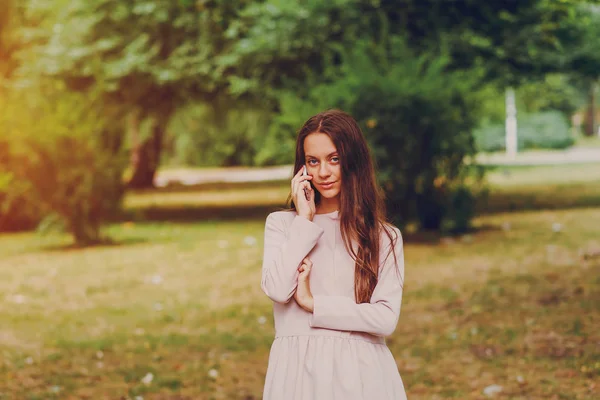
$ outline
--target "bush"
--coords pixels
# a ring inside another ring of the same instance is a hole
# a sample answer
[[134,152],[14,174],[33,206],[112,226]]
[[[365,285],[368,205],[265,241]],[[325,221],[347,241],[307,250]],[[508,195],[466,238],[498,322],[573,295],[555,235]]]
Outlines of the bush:
[[[45,217],[57,216],[79,244],[89,244],[101,241],[100,229],[103,223],[118,212],[123,193],[122,175],[128,158],[122,151],[121,141],[123,136],[121,110],[104,105],[90,98],[53,89],[34,94],[30,87],[27,92],[16,94],[9,109],[11,117],[4,120],[3,132],[7,132],[11,142],[12,158],[9,171],[12,183],[6,186],[6,202],[20,198],[40,209]],[[27,118],[32,114],[36,118]]]
[[[517,129],[518,147],[521,150],[532,149],[563,149],[572,146],[575,141],[567,120],[561,112],[557,111],[546,111],[542,112],[518,117],[517,124]],[[491,152],[505,150],[505,129],[504,124],[488,124],[475,130],[475,136],[476,146],[479,151]]]
[[[470,83],[477,72],[462,73],[446,71],[447,59],[433,55],[415,58],[400,40],[392,40],[391,52],[382,57],[382,51],[363,44],[357,44],[356,50],[345,57],[344,64],[332,83],[315,87],[308,99],[302,100],[289,96],[282,104],[282,115],[275,117],[274,129],[279,133],[278,142],[280,147],[288,150],[293,144],[295,132],[306,117],[326,108],[337,107],[348,111],[357,119],[369,141],[378,165],[380,183],[386,192],[389,212],[395,223],[401,226],[416,219],[424,229],[440,229],[445,223],[456,229],[467,229],[474,210],[474,203],[465,193],[470,190],[466,182],[467,177],[465,159],[475,152],[472,132],[478,120],[478,102]],[[294,157],[291,150],[287,157]]]

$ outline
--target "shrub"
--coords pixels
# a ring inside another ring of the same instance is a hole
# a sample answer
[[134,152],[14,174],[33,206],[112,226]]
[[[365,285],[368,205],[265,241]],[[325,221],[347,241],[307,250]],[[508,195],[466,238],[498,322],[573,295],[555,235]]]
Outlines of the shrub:
[[[101,241],[100,228],[105,221],[118,212],[123,192],[122,176],[127,159],[121,150],[122,129],[121,111],[93,100],[89,94],[85,99],[79,95],[53,89],[37,93],[30,88],[14,96],[11,117],[4,119],[3,131],[8,132],[12,146],[12,161],[10,165],[11,184],[5,186],[7,201],[20,198],[40,209],[45,217],[53,215],[59,217],[78,244],[89,244]],[[36,118],[26,118],[32,115]]]
[[[538,113],[520,116],[517,121],[517,132],[518,146],[519,150],[532,149],[564,149],[574,144],[575,140],[569,126],[568,122],[562,113],[558,111],[547,111]],[[474,132],[477,150],[482,151],[489,152],[505,150],[505,129],[504,124],[487,124],[477,129]]]
[[352,112],[361,122],[375,152],[379,166],[382,183],[387,190],[390,211],[402,222],[415,215],[424,229],[439,229],[452,206],[450,187],[456,186],[466,157],[474,153],[471,132],[475,122],[472,111],[475,106],[470,106],[467,98],[449,77],[434,80],[430,79],[414,80],[413,87],[391,84],[398,75],[377,84],[367,86],[357,93],[361,100],[354,105]]
[[544,148],[559,149],[566,148],[574,144],[574,139],[567,120],[561,112],[555,111],[547,111],[545,112],[529,115],[522,118],[521,128],[517,134],[523,138],[520,140],[524,149],[537,148]]

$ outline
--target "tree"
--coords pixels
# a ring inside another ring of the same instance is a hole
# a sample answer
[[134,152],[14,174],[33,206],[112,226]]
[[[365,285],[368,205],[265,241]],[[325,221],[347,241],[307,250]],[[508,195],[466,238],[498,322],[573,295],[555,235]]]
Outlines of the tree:
[[[45,4],[34,2],[30,3],[31,12],[46,13],[60,9],[59,15],[54,16],[56,22],[44,45],[36,48],[37,61],[30,70],[24,70],[24,75],[30,72],[63,80],[69,89],[85,93],[99,83],[105,90],[101,97],[106,104],[117,104],[129,113],[134,113],[142,120],[149,119],[153,125],[148,137],[141,138],[139,145],[135,148],[137,161],[130,183],[131,187],[142,187],[151,185],[159,162],[165,128],[178,105],[195,95],[209,99],[218,90],[220,77],[215,74],[213,58],[221,42],[211,34],[220,29],[217,17],[199,21],[195,5],[190,2],[163,0],[137,0],[126,2],[111,0],[73,0],[61,8],[57,7],[62,0],[55,0]],[[234,9],[234,2],[229,2],[228,8]]]

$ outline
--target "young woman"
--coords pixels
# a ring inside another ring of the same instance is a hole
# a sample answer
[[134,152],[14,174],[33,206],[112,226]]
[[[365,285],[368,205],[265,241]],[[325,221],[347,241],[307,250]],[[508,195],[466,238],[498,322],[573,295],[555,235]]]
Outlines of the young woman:
[[299,131],[296,148],[295,174],[291,182],[291,210],[271,213],[266,221],[261,288],[274,303],[275,337],[270,353],[263,400],[388,400],[407,399],[394,358],[383,339],[395,330],[400,313],[404,271],[402,239],[399,230],[386,222],[382,198],[376,184],[374,168],[364,136],[354,119],[342,111],[330,110],[311,117]]

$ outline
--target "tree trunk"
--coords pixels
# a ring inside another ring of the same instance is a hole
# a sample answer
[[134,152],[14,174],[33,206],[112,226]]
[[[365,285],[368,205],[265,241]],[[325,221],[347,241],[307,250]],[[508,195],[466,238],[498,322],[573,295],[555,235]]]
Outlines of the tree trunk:
[[69,221],[68,223],[76,245],[82,247],[90,246],[101,243],[100,225],[82,210],[78,210],[70,215],[65,216]]
[[587,114],[585,119],[584,130],[586,136],[594,136],[596,132],[597,127],[596,118],[596,82],[594,81],[590,83],[588,98],[588,107]]
[[168,118],[155,118],[152,123],[150,136],[142,141],[140,140],[139,125],[139,117],[135,116],[132,124],[133,146],[131,158],[131,166],[133,173],[128,186],[135,189],[150,188],[154,186],[154,177],[159,166],[164,134],[168,120]]

